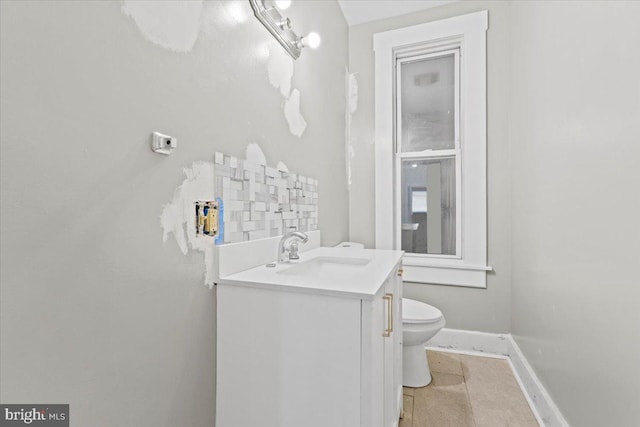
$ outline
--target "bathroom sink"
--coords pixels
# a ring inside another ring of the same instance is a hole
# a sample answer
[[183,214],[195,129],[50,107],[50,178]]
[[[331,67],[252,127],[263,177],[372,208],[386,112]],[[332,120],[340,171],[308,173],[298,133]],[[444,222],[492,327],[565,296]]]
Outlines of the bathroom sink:
[[[222,284],[291,291],[309,292],[321,295],[348,297],[371,300],[376,297],[381,281],[386,280],[393,271],[402,255],[402,251],[363,249],[365,248],[346,248],[318,247],[300,254],[300,259],[285,263],[272,263],[260,265],[220,277]],[[272,255],[271,250],[263,258]],[[235,248],[231,244],[227,249]],[[237,259],[238,253],[233,259]]]
[[344,257],[338,257],[320,256],[298,264],[293,265],[289,268],[278,271],[278,274],[296,276],[323,276],[321,277],[334,276],[343,277],[351,274],[360,272],[371,260],[366,258]]

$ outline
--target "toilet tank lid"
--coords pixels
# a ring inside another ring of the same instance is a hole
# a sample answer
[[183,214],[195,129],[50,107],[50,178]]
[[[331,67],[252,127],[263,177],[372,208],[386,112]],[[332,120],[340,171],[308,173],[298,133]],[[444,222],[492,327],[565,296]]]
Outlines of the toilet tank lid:
[[402,315],[404,323],[431,323],[440,320],[443,316],[442,312],[437,308],[425,303],[410,299],[403,298],[402,303],[402,307],[403,311]]

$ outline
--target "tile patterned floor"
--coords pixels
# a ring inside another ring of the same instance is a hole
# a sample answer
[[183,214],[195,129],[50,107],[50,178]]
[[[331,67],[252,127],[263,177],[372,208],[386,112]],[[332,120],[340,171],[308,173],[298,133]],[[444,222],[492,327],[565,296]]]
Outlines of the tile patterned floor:
[[431,351],[427,351],[433,382],[428,386],[421,388],[404,388],[404,418],[400,420],[399,427],[537,427],[539,426],[515,378],[507,360],[501,359]]

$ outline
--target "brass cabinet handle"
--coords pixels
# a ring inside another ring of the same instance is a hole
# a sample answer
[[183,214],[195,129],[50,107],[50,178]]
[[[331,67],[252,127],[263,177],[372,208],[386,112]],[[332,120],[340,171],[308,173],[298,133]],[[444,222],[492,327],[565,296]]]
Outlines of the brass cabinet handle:
[[393,294],[389,294],[390,298],[389,305],[390,310],[389,319],[389,328],[390,332],[393,332],[394,319],[394,315],[393,302],[394,296]]
[[387,293],[382,297],[387,303],[387,326],[383,334],[384,337],[390,337],[393,330],[393,294]]
[[401,277],[403,276],[403,270],[401,267],[399,270],[398,268],[397,275]]

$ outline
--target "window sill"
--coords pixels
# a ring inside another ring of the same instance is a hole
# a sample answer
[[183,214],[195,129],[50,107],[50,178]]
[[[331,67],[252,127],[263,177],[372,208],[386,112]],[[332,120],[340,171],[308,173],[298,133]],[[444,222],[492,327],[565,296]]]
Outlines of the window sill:
[[466,264],[461,260],[456,260],[451,262],[445,263],[430,260],[428,261],[405,256],[403,259],[403,268],[404,272],[403,279],[406,282],[436,284],[467,287],[486,288],[486,272],[494,270],[489,266]]

